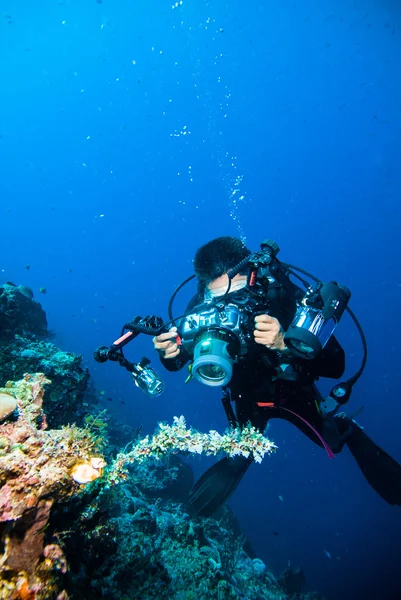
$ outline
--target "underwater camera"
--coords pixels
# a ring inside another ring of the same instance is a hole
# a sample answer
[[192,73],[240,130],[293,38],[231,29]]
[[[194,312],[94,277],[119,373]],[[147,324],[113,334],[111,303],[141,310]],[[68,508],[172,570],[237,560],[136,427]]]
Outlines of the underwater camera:
[[[209,386],[222,386],[227,384],[232,377],[233,363],[246,354],[253,343],[254,317],[261,312],[268,312],[268,307],[261,311],[262,303],[249,294],[241,305],[236,304],[235,293],[226,296],[208,309],[202,309],[185,316],[181,323],[181,334],[182,344],[189,355],[193,356],[191,375],[198,381]],[[326,283],[319,282],[315,287],[309,289],[300,302],[295,316],[284,338],[284,342],[293,355],[307,359],[317,358],[334,332],[347,306],[351,293],[347,288],[334,282]]]
[[248,302],[241,307],[233,301],[227,302],[223,300],[215,303],[212,307],[200,309],[184,317],[181,323],[180,331],[182,346],[193,358],[191,369],[191,374],[197,381],[210,386],[224,386],[231,380],[234,362],[241,356],[246,354],[250,345],[253,341],[253,321],[255,304],[250,297]]

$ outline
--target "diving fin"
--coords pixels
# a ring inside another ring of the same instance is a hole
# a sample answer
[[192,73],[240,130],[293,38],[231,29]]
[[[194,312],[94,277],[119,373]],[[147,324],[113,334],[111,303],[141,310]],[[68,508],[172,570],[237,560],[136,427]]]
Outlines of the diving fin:
[[346,438],[346,443],[368,482],[383,499],[388,503],[392,505],[401,505],[401,465],[384,451],[364,433],[364,431],[353,421],[351,434]]
[[242,456],[236,456],[234,457],[226,457],[217,462],[205,472],[195,484],[190,492],[189,497],[191,512],[194,516],[202,516],[207,517],[211,515],[230,498],[253,461],[253,458],[246,458]]

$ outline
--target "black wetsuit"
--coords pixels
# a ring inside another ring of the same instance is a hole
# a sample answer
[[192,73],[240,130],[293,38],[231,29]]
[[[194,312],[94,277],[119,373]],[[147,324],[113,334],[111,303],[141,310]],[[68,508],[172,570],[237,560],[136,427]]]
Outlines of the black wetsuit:
[[[227,386],[232,401],[235,405],[236,420],[241,427],[249,422],[263,432],[270,418],[282,418],[292,423],[317,444],[322,445],[318,437],[312,428],[316,429],[334,452],[340,451],[344,444],[345,434],[349,427],[349,419],[327,417],[322,415],[318,408],[318,402],[322,397],[314,384],[319,377],[339,379],[345,370],[345,356],[342,348],[333,335],[318,358],[313,360],[306,360],[272,350],[255,343],[249,347],[247,354],[234,364],[232,378]],[[285,273],[280,271],[266,289],[266,313],[278,319],[284,331],[288,328],[294,317],[297,308],[296,300],[305,293],[293,283]],[[181,369],[192,357],[183,349],[176,359],[160,359],[167,370],[174,371]],[[190,300],[189,309],[202,302],[202,298],[198,296]],[[289,364],[284,372],[279,364]],[[226,412],[230,413],[227,405]]]

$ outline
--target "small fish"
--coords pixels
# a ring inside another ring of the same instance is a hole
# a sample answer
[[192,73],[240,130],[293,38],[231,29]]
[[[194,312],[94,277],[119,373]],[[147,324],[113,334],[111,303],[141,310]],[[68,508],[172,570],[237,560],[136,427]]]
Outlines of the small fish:
[[125,403],[126,402],[122,400],[121,399],[120,404],[124,405]]
[[283,498],[280,494],[278,497],[281,502],[283,502]]
[[278,536],[280,534],[276,531],[274,531],[273,534],[274,536]]
[[324,554],[328,557],[327,558],[331,559],[332,557],[331,553],[325,549],[323,549]]
[[30,264],[26,264],[25,267],[26,270],[30,270]]
[[68,273],[72,273],[72,268],[68,268]]
[[39,292],[42,294],[46,294],[47,291],[46,288],[43,287],[39,289]]
[[106,390],[100,390],[99,393],[99,395],[104,396],[106,392],[104,391]]

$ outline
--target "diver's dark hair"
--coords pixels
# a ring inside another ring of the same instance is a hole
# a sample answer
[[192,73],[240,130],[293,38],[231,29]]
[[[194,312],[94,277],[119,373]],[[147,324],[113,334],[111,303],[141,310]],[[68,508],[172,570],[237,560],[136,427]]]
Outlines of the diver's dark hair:
[[[213,240],[200,247],[195,254],[194,263],[194,268],[197,279],[202,286],[206,286],[212,281],[226,273],[244,259],[252,253],[243,243],[240,239],[229,236],[223,236]],[[244,276],[249,272],[246,268],[239,273]]]

